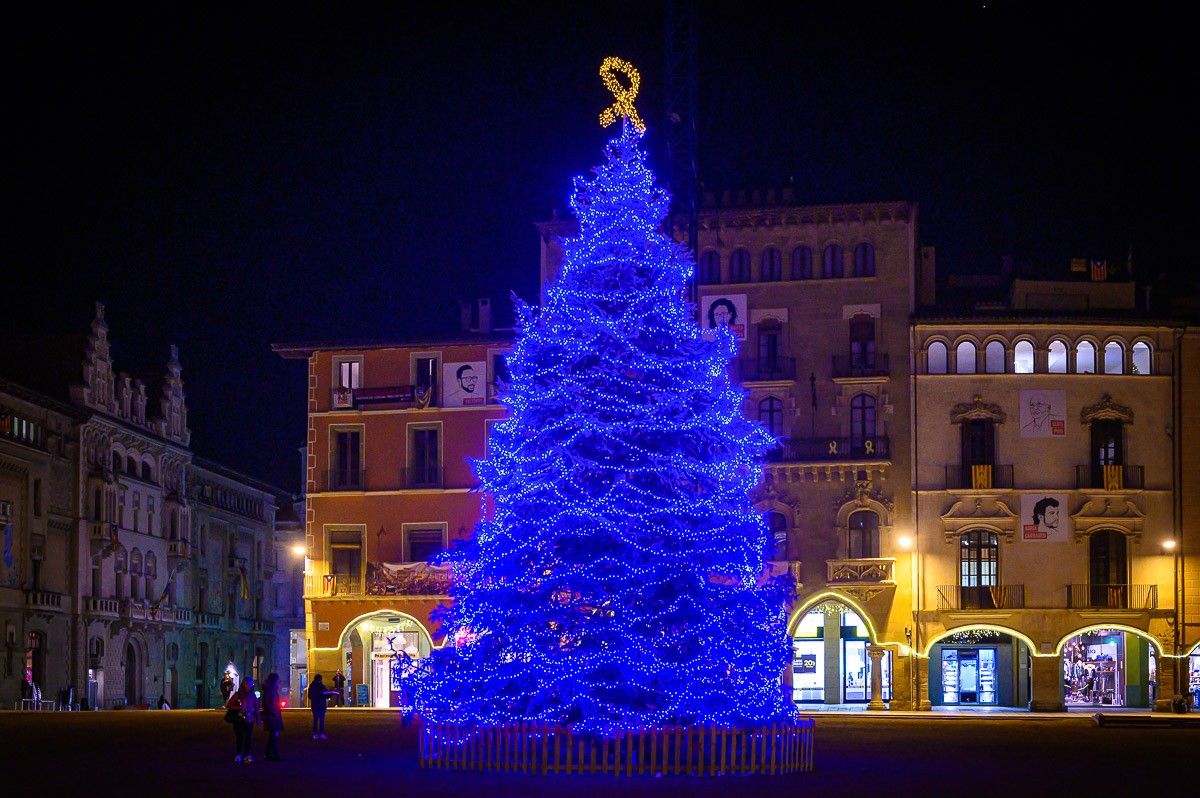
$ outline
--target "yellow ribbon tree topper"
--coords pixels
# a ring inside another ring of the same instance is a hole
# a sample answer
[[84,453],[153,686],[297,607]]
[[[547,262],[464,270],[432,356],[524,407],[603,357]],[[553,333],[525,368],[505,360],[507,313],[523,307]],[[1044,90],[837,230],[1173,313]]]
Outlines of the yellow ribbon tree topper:
[[[639,116],[633,103],[640,88],[640,74],[633,65],[620,57],[605,57],[601,65],[599,74],[605,87],[614,95],[615,101],[613,105],[605,109],[600,115],[599,120],[602,127],[608,127],[620,118],[627,118],[639,133],[645,133],[646,125]],[[617,78],[618,72],[629,78],[629,86],[625,88]]]

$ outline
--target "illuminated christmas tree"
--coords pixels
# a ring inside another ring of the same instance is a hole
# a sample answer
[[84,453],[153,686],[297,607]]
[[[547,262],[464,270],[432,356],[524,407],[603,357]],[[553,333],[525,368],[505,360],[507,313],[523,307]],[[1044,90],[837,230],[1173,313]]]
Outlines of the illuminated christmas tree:
[[728,330],[701,331],[684,296],[694,266],[688,252],[662,232],[670,201],[647,167],[638,126],[627,120],[591,179],[576,178],[571,204],[579,223],[579,236],[565,240],[563,269],[540,312],[519,304],[520,328],[503,399],[511,414],[494,428],[487,459],[475,466],[493,510],[478,526],[472,541],[450,553],[455,583],[443,620],[447,643],[420,689],[419,708],[431,720],[494,724],[533,719],[599,734],[678,723],[764,724],[792,716],[779,681],[788,659],[785,626],[786,585],[763,577],[768,530],[747,496],[758,481],[770,436],[741,413],[743,397],[728,375],[737,344]]

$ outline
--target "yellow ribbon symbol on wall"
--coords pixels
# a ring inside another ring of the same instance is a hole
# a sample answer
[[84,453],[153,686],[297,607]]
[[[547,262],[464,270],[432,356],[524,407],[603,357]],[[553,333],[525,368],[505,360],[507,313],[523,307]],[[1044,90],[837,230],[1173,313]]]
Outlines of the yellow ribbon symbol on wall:
[[[640,74],[632,64],[618,57],[607,57],[603,60],[599,73],[605,88],[614,95],[615,101],[613,105],[605,109],[600,115],[599,120],[602,127],[608,127],[620,118],[627,118],[639,133],[645,133],[646,126],[639,116],[633,103],[640,89]],[[629,88],[624,87],[617,77],[618,72],[629,78]]]

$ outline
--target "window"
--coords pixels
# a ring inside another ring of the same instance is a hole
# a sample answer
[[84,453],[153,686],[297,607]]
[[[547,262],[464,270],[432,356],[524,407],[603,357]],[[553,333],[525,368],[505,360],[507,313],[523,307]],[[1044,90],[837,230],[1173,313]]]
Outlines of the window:
[[876,436],[876,398],[867,394],[858,394],[851,400],[851,445],[854,450],[863,449],[868,441],[872,441]]
[[141,479],[146,482],[152,482],[151,468],[148,462],[143,462],[141,465]]
[[333,577],[332,583],[329,587],[333,595],[354,595],[360,592],[362,561],[362,537],[360,531],[335,531],[330,534],[330,572]]
[[357,389],[362,387],[361,380],[361,372],[362,364],[360,360],[341,360],[335,361],[337,372],[337,383],[336,387],[342,388]]
[[977,465],[994,465],[995,450],[994,445],[994,422],[990,419],[969,419],[962,422],[961,427],[961,462],[964,468],[966,484],[970,485],[970,466]]
[[762,253],[760,267],[760,281],[765,282],[782,281],[782,256],[780,250],[774,247],[767,247]]
[[791,271],[791,276],[793,280],[808,280],[813,278],[813,261],[812,250],[806,245],[801,245],[792,250]]
[[946,374],[948,370],[948,351],[946,345],[938,340],[929,345],[927,352],[927,373],[932,374]]
[[999,341],[992,341],[987,344],[985,348],[985,372],[994,374],[999,373],[1005,373],[1005,348],[1003,343]]
[[115,474],[121,471],[123,459],[119,453],[115,452],[112,455],[112,470]]
[[1032,343],[1028,341],[1018,341],[1014,348],[1014,373],[1023,374],[1027,374],[1034,373],[1034,349]]
[[414,362],[414,385],[417,389],[427,391],[430,404],[436,405],[438,398],[438,382],[439,358],[435,356],[417,357]]
[[731,253],[730,260],[730,282],[735,283],[745,283],[751,281],[750,257],[749,251],[743,248],[738,248]]
[[330,490],[362,489],[364,484],[362,462],[362,431],[358,429],[351,430],[334,430],[333,468],[330,473],[329,486]]
[[777,321],[769,320],[758,325],[758,366],[759,372],[777,372],[781,370],[780,362],[782,343],[782,327]]
[[964,533],[960,539],[960,579],[959,583],[960,609],[993,609],[994,605],[991,587],[997,587],[998,565],[998,538],[994,532],[983,530],[975,530]]
[[761,400],[758,405],[758,421],[774,436],[779,437],[782,433],[783,405],[781,400],[775,397],[768,397]]
[[1099,487],[1103,485],[1102,474],[1104,466],[1123,465],[1123,423],[1116,419],[1094,420],[1091,424],[1091,439],[1093,482],[1093,486]]
[[875,368],[875,322],[872,316],[861,314],[852,318],[850,322],[850,351],[852,373],[858,374],[865,370],[871,370]]
[[768,543],[767,560],[776,561],[788,561],[787,540],[787,520],[784,514],[775,511],[771,511],[765,514],[768,528]]
[[439,427],[423,427],[409,426],[409,467],[406,487],[414,488],[423,487],[441,487],[441,478],[439,440]]
[[1111,341],[1104,346],[1104,360],[1103,365],[1105,374],[1124,374],[1124,348],[1119,342]]
[[137,463],[132,456],[128,456],[126,460],[126,474],[130,476],[137,477],[139,473]]
[[1096,366],[1095,359],[1095,346],[1090,342],[1085,340],[1078,343],[1076,349],[1076,364],[1075,373],[1082,374],[1088,374],[1095,373]]
[[699,284],[704,285],[718,284],[721,282],[719,254],[716,251],[710,250],[703,253],[700,258],[697,279]]
[[847,556],[852,559],[871,558],[879,558],[879,517],[874,511],[859,511],[850,515],[848,527]]
[[870,277],[875,276],[875,253],[873,245],[867,242],[863,242],[856,245],[854,252],[853,275],[856,277]]
[[1132,373],[1136,375],[1147,375],[1152,373],[1151,359],[1151,350],[1149,345],[1144,342],[1139,342],[1134,344],[1132,351]]
[[501,352],[492,354],[492,380],[494,385],[498,386],[510,384],[511,378],[507,360],[508,353]]
[[1061,341],[1056,340],[1051,342],[1048,350],[1048,373],[1067,373],[1068,367],[1067,349],[1065,344]]
[[407,531],[407,562],[427,562],[445,549],[445,535],[441,529],[421,529]]
[[971,341],[961,341],[956,348],[956,374],[976,374],[976,347]]
[[822,277],[827,279],[834,278],[841,278],[843,275],[843,252],[841,246],[832,242],[826,246],[823,253],[822,268]]
[[1128,583],[1126,540],[1123,534],[1114,530],[1104,530],[1091,534],[1089,540],[1089,576],[1091,591],[1091,603],[1093,607],[1122,608],[1126,606],[1122,590]]

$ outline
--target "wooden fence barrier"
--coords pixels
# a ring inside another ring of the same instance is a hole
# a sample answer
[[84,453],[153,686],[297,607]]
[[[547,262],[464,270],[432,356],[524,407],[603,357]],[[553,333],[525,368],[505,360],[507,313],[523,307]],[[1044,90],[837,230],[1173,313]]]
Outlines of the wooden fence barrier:
[[467,726],[445,723],[425,723],[419,733],[419,760],[421,767],[524,774],[685,775],[773,775],[812,771],[813,767],[813,719],[803,717],[791,723],[748,729],[727,728],[714,725],[669,727],[622,732],[612,736],[574,734],[569,728],[526,722],[502,726]]

